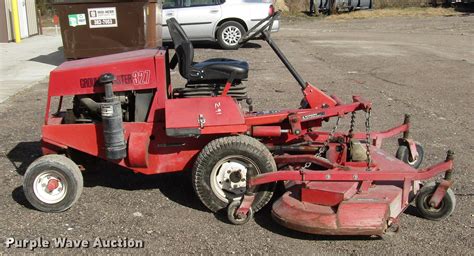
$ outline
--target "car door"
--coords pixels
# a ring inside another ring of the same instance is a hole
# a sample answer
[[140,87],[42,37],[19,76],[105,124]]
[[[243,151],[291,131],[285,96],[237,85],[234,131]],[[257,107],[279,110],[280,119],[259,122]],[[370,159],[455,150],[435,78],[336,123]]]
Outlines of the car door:
[[179,7],[180,0],[163,0],[162,9],[162,37],[163,41],[170,41],[171,39],[167,25],[166,20],[170,18],[177,18],[177,10]]
[[182,0],[182,7],[177,10],[177,19],[180,24],[190,39],[214,39],[214,29],[222,14],[220,0]]

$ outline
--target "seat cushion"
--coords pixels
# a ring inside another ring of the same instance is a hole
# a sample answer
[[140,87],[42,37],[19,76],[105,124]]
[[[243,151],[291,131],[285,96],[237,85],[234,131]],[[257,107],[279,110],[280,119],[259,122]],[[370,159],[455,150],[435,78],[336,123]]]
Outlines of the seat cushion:
[[188,79],[190,82],[207,81],[219,82],[226,81],[230,78],[232,73],[235,80],[240,80],[248,78],[248,71],[249,67],[247,62],[237,60],[221,58],[214,58],[216,59],[211,59],[198,63],[194,63]]

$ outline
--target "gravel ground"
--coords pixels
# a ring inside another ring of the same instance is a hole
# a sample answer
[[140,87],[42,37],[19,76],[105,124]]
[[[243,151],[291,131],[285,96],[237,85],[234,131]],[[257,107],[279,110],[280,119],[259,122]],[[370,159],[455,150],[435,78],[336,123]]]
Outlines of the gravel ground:
[[[19,93],[0,105],[0,202],[0,239],[11,237],[21,240],[42,238],[50,241],[54,238],[84,239],[93,242],[96,237],[104,239],[131,239],[144,241],[144,249],[109,249],[101,248],[63,249],[55,248],[34,250],[41,253],[112,253],[191,254],[355,254],[472,255],[474,218],[474,178],[470,169],[474,152],[474,140],[472,136],[474,124],[472,103],[474,74],[474,16],[422,18],[393,18],[346,21],[327,21],[303,19],[284,20],[280,33],[274,34],[274,38],[295,66],[308,81],[348,101],[351,95],[360,95],[374,102],[373,129],[384,129],[402,122],[404,113],[411,113],[414,127],[412,136],[426,147],[424,167],[443,160],[448,149],[456,151],[456,169],[454,190],[457,196],[457,207],[453,215],[444,221],[434,222],[418,217],[413,207],[402,214],[400,231],[380,238],[354,237],[333,237],[309,235],[288,230],[271,221],[269,206],[256,214],[255,219],[243,226],[234,226],[227,223],[223,215],[209,213],[195,196],[187,173],[147,176],[133,174],[126,170],[103,162],[96,163],[95,171],[84,174],[85,184],[84,192],[76,205],[64,213],[48,214],[33,210],[24,197],[21,186],[23,173],[30,162],[39,156],[40,127],[43,120],[47,81]],[[265,43],[257,41],[238,51],[224,51],[198,46],[196,50],[196,61],[214,57],[227,57],[249,60],[251,70],[248,85],[257,109],[286,108],[297,106],[301,97],[297,84]],[[0,253],[27,253],[29,249],[9,249],[1,245]],[[395,141],[385,148],[390,152],[395,152]],[[184,82],[174,74],[174,84],[179,85]]]

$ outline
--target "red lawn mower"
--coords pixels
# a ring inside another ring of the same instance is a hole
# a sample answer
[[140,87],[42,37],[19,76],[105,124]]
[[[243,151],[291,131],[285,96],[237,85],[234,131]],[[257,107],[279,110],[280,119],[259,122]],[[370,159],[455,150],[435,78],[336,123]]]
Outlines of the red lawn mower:
[[[170,59],[166,48],[140,50],[64,63],[51,72],[45,118],[42,130],[42,150],[44,155],[32,163],[26,171],[23,188],[29,202],[40,211],[59,212],[70,208],[80,196],[83,184],[80,167],[72,160],[77,153],[83,153],[115,163],[139,173],[150,175],[192,169],[192,181],[196,194],[205,206],[213,212],[226,209],[229,221],[235,224],[243,224],[270,201],[277,182],[282,182],[287,190],[272,206],[272,217],[279,223],[289,228],[309,233],[331,235],[380,235],[397,224],[399,216],[414,199],[421,215],[431,220],[440,220],[450,215],[455,207],[455,198],[452,191],[453,153],[449,150],[445,161],[424,169],[418,169],[423,159],[423,147],[409,137],[410,119],[406,115],[403,124],[383,132],[370,131],[371,102],[354,95],[352,103],[344,103],[335,96],[330,96],[303,80],[271,38],[270,32],[273,22],[281,14],[275,13],[260,22],[240,39],[241,44],[260,36],[267,42],[301,87],[304,96],[300,108],[289,110],[253,111],[252,102],[242,81],[248,79],[248,62],[229,59],[212,59],[201,62],[194,62],[193,46],[176,20],[170,18],[167,22],[174,43],[175,55]],[[402,134],[396,156],[392,156],[381,149],[383,139],[394,136]],[[184,88],[173,88],[170,79],[170,69],[177,67],[187,82]],[[366,131],[354,132],[356,110],[364,112]],[[340,119],[350,115],[350,129],[345,132],[337,131]],[[334,128],[328,131],[321,130],[322,124],[332,118],[336,119]],[[445,177],[439,182],[421,185],[421,182],[443,173]],[[66,97],[72,98],[72,108],[68,109],[62,103]]]

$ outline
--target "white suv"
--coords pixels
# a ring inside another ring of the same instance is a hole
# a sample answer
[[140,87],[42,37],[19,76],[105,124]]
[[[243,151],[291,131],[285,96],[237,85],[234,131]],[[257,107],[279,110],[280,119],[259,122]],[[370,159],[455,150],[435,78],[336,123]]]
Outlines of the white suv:
[[[207,40],[217,41],[222,48],[227,49],[236,49],[239,47],[238,42],[242,35],[250,28],[257,24],[258,22],[274,12],[274,8],[272,4],[272,0],[163,0],[162,24],[163,28],[163,41],[170,42],[171,38],[166,24],[166,20],[173,17],[178,21],[185,31],[190,40],[196,41]],[[279,29],[279,21],[277,20],[273,23],[272,32],[277,32]]]

